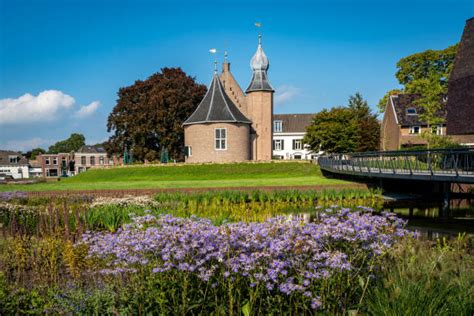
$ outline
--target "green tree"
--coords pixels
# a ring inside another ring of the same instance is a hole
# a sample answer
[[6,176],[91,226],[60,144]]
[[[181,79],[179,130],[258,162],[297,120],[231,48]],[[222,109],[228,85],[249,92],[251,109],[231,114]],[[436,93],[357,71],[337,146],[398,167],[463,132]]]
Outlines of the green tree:
[[35,160],[38,155],[45,154],[46,152],[47,151],[41,148],[35,148],[27,152],[26,153],[25,155],[27,159]]
[[49,153],[55,154],[60,153],[68,153],[74,151],[76,151],[85,145],[85,138],[82,134],[74,133],[73,132],[68,139],[56,142],[55,144],[49,147],[48,152]]
[[308,144],[311,150],[316,151],[322,150],[329,153],[352,152],[356,150],[358,143],[358,137],[357,133],[358,127],[354,119],[354,114],[351,109],[343,107],[336,107],[329,110],[325,109],[314,116],[312,124],[307,127],[305,136],[303,140],[305,144]]
[[403,93],[403,90],[399,89],[394,89],[387,92],[382,99],[380,99],[377,105],[378,108],[381,113],[383,113],[387,104],[388,100],[390,96],[399,94]]
[[133,85],[119,89],[117,103],[108,118],[107,128],[109,132],[113,132],[106,145],[109,154],[123,154],[125,147],[129,150],[135,160],[141,161],[146,160],[152,161],[160,159],[161,148],[166,148],[172,158],[179,160],[184,159],[183,153],[184,145],[184,131],[182,124],[194,111],[206,92],[206,86],[196,83],[194,78],[189,76],[179,68],[164,68],[143,81],[136,81]]
[[362,96],[358,91],[355,95],[349,97],[349,109],[353,112],[355,123],[357,126],[357,146],[355,150],[358,152],[375,151],[379,150],[380,144],[380,126],[376,114],[372,113],[367,101]]
[[448,81],[454,62],[458,46],[458,43],[442,50],[427,50],[423,52],[410,55],[399,60],[397,64],[398,72],[397,70],[396,77],[401,85],[405,85],[405,86],[415,81],[429,77],[433,75],[438,79],[441,85],[447,87]]
[[[388,100],[388,96],[395,93],[412,93],[414,88],[422,95],[439,86],[442,94],[447,92],[447,87],[449,76],[453,66],[458,44],[457,44],[442,50],[427,50],[423,52],[410,55],[399,60],[397,64],[397,71],[395,76],[403,87],[399,89],[392,90],[386,93],[384,97],[379,102],[378,106],[381,112],[384,112]],[[422,82],[428,78],[432,85],[428,85]],[[418,88],[414,87],[421,86]]]
[[326,109],[316,114],[310,126],[307,127],[304,143],[309,145],[310,149],[315,152],[321,150],[331,153],[335,153],[367,151],[375,151],[379,149],[380,137],[380,126],[377,119],[377,115],[373,114],[367,102],[359,92],[354,95],[349,97],[348,107],[336,107],[329,110]]

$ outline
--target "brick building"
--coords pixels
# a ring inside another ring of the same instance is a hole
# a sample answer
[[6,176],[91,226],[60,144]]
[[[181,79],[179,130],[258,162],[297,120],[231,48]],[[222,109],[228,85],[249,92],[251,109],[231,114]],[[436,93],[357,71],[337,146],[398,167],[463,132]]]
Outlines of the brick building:
[[86,146],[81,147],[78,151],[74,153],[75,169],[75,174],[81,173],[91,168],[95,168],[108,167],[112,166],[116,163],[112,157],[108,157],[107,153],[102,146],[90,146],[86,145]]
[[273,132],[272,128],[273,106],[273,97],[274,91],[269,82],[267,72],[269,68],[269,62],[263,50],[260,35],[257,50],[251,61],[252,78],[248,87],[244,93],[230,71],[230,64],[226,58],[220,78],[216,69],[208,91],[194,113],[183,123],[187,153],[186,162],[234,162],[252,160],[267,161],[272,159],[272,144]]
[[448,87],[447,118],[446,122],[447,128],[447,134],[459,142],[474,146],[474,18],[470,18],[466,23],[462,37],[459,45],[454,64],[449,80]]
[[74,155],[69,153],[60,153],[56,154],[44,154],[37,156],[37,160],[41,166],[43,177],[50,178],[72,176],[75,174],[74,163]]
[[[427,144],[426,140],[421,137],[421,133],[429,129],[434,133],[441,135],[446,135],[446,128],[445,124],[428,127],[427,123],[421,120],[420,116],[423,112],[423,108],[412,103],[417,99],[417,96],[412,94],[401,94],[399,95],[392,95],[388,100],[381,127],[381,150],[396,150],[409,147],[418,146],[422,146]],[[436,114],[443,119],[446,117],[446,111],[444,110]],[[442,102],[446,102],[445,97]]]

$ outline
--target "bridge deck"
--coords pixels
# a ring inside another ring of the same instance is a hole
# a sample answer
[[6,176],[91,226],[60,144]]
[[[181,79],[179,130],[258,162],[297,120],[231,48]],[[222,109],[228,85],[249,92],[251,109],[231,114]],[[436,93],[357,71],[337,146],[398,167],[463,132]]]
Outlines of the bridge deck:
[[474,184],[474,149],[468,149],[454,150],[442,149],[444,150],[393,152],[360,153],[354,154],[333,154],[321,157],[318,161],[322,170],[334,173],[376,178],[430,181]]

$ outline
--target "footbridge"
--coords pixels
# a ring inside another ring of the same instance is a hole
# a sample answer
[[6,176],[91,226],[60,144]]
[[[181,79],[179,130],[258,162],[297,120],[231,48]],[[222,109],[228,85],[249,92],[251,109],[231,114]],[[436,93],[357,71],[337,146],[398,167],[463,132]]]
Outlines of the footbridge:
[[323,171],[334,174],[360,177],[399,180],[417,180],[413,182],[426,181],[452,184],[450,183],[474,184],[474,149],[462,148],[464,149],[443,149],[412,151],[391,151],[341,154],[331,154],[323,156],[318,159],[318,163]]

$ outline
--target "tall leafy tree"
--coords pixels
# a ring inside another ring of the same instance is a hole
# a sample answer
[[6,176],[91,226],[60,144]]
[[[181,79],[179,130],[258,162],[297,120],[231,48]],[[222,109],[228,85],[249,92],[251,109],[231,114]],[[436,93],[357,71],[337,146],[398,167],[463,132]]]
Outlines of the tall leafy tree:
[[68,139],[56,142],[55,144],[49,147],[48,152],[49,153],[55,154],[60,153],[68,153],[74,151],[76,151],[85,145],[85,138],[82,134],[74,133],[73,132]]
[[[413,93],[414,90],[423,95],[431,90],[437,90],[440,86],[440,94],[447,93],[447,83],[453,66],[458,44],[457,44],[442,50],[428,50],[410,55],[399,60],[397,64],[397,68],[396,77],[403,88],[389,91],[385,95],[380,101],[378,105],[381,112],[384,112],[388,100],[388,96],[394,93]],[[425,84],[428,78],[430,84]]]
[[182,124],[192,113],[202,99],[206,91],[205,85],[198,84],[180,68],[164,68],[143,81],[138,80],[133,85],[119,89],[117,103],[109,116],[107,125],[108,131],[113,133],[106,145],[107,151],[112,154],[122,154],[126,148],[133,156],[133,160],[156,160],[160,159],[161,148],[166,148],[171,158],[183,160],[184,134]]
[[352,152],[356,150],[358,144],[357,125],[354,119],[352,110],[344,107],[336,107],[329,110],[325,109],[315,115],[311,124],[307,127],[304,139],[304,143],[309,145],[310,149],[316,152],[320,150],[331,153],[344,152]]
[[325,109],[315,115],[311,124],[307,128],[304,142],[309,145],[310,149],[314,151],[322,150],[331,153],[337,153],[361,151],[373,151],[378,150],[379,146],[380,128],[376,115],[372,113],[367,102],[359,92],[350,97],[348,107],[336,107],[329,110]]
[[372,113],[367,101],[362,96],[358,91],[355,95],[349,97],[348,107],[354,114],[354,119],[356,120],[358,140],[356,150],[358,152],[375,151],[379,149],[380,145],[380,126],[376,114]]

